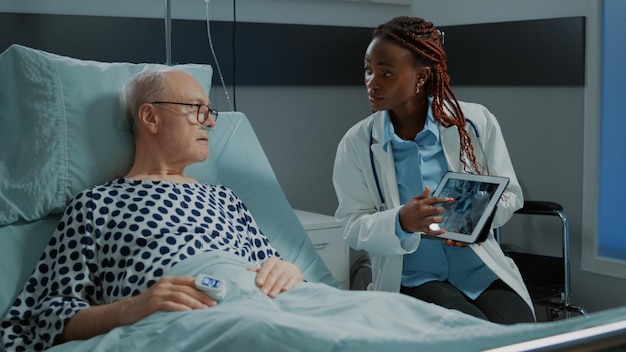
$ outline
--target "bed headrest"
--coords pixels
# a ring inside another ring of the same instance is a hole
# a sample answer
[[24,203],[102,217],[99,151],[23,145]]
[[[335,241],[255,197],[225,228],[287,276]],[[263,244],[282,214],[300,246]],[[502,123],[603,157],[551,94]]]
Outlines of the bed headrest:
[[[132,160],[132,138],[119,99],[120,89],[132,75],[153,64],[107,63],[77,59],[53,54],[18,45],[13,45],[0,55],[0,144],[0,226],[20,220],[33,221],[54,213],[62,212],[70,199],[78,192],[88,187],[125,174]],[[186,64],[175,66],[194,76],[209,94],[213,70],[209,65]],[[199,170],[211,170],[215,168],[195,166],[196,176]],[[203,179],[210,182],[212,175],[206,175]]]

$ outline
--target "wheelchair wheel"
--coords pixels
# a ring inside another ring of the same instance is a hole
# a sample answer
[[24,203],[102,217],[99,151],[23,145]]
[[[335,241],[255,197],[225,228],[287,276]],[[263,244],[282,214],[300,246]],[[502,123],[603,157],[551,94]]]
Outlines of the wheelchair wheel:
[[372,279],[371,263],[368,255],[363,255],[355,261],[351,268],[350,273],[350,290],[367,290],[368,285],[371,283]]

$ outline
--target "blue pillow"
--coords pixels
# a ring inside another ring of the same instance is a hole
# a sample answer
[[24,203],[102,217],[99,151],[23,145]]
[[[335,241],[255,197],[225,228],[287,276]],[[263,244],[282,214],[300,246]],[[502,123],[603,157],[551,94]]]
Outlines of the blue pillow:
[[[119,91],[130,77],[148,66],[161,66],[153,64],[107,63],[77,59],[53,54],[18,45],[13,45],[0,55],[0,159],[0,226],[12,223],[19,220],[32,221],[63,211],[67,203],[78,192],[88,187],[124,175],[132,163],[132,138],[119,99]],[[209,65],[186,64],[175,66],[192,74],[208,93],[211,87],[212,69]]]

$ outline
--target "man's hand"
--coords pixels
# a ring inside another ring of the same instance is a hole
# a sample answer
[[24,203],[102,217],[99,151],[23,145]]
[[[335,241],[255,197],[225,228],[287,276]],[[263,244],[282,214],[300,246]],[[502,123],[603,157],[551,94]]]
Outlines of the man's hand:
[[135,310],[134,314],[141,318],[145,317],[157,311],[181,311],[205,308],[215,305],[216,301],[195,287],[194,281],[194,277],[178,276],[163,276],[146,291],[130,299],[134,301],[132,306]]
[[296,284],[304,281],[299,269],[296,265],[293,264],[276,257],[269,257],[262,265],[260,269],[254,268],[248,268],[248,270],[257,272],[256,283],[262,292],[273,298],[277,296],[279,293],[287,291],[293,288]]
[[216,301],[204,293],[195,288],[193,277],[184,277],[166,276],[161,278],[147,290],[138,295],[107,304],[87,307],[79,311],[67,322],[61,335],[57,338],[56,343],[74,340],[84,340],[107,332],[119,326],[131,325],[157,311],[181,311],[204,308],[215,305]]

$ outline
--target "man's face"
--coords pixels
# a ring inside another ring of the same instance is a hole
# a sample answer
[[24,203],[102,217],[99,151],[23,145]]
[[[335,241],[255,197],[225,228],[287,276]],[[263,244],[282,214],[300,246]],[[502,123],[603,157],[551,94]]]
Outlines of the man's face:
[[[212,127],[216,124],[211,114],[202,125],[197,121],[198,107],[178,104],[154,104],[159,123],[159,131],[158,136],[161,147],[170,163],[180,163],[189,164],[206,160],[209,155],[208,143],[209,135],[205,127]],[[200,104],[209,105],[210,101],[202,86],[191,76],[182,72],[168,72],[166,76],[169,89],[163,101],[189,104]]]

